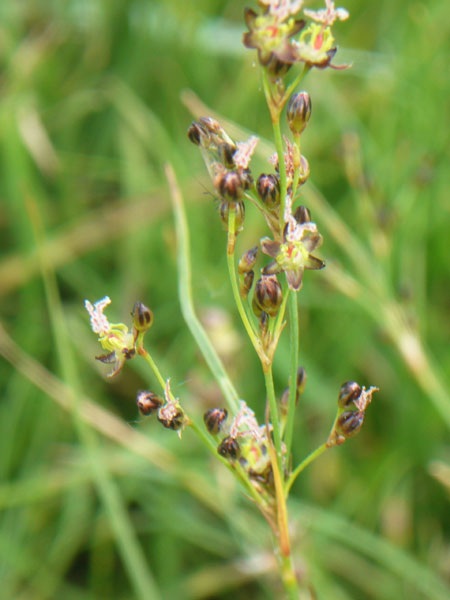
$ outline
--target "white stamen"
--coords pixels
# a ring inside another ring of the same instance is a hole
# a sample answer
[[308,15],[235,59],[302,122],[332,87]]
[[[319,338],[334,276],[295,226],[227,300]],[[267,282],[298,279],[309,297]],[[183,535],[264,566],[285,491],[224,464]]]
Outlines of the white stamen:
[[109,322],[107,318],[103,313],[104,309],[111,303],[110,297],[106,296],[100,300],[96,302],[92,305],[88,300],[85,300],[84,305],[90,316],[90,320],[91,328],[95,334],[106,334],[110,331],[110,326]]

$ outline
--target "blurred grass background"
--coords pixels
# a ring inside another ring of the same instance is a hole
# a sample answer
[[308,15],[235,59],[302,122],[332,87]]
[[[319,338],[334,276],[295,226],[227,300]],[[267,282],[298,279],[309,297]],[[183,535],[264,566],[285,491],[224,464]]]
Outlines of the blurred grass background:
[[[117,379],[106,381],[105,367],[92,359],[99,351],[81,302],[109,295],[113,302],[108,312],[111,321],[126,321],[136,299],[153,308],[156,322],[146,341],[173,388],[195,416],[223,401],[181,317],[177,295],[174,228],[164,170],[166,161],[174,163],[185,197],[192,238],[195,299],[200,315],[243,396],[262,418],[264,387],[256,358],[244,337],[225,276],[224,237],[201,158],[184,133],[201,101],[225,119],[270,140],[270,126],[252,53],[241,47],[244,5],[240,0],[121,0],[3,0],[0,6],[0,311],[1,394],[0,409],[0,595],[1,599],[174,599],[279,598],[267,528],[221,466],[209,458],[190,431],[182,439],[139,417],[135,404],[136,390],[156,385],[144,364],[132,360]],[[322,600],[448,598],[450,573],[449,375],[448,162],[448,7],[446,1],[345,1],[352,18],[335,28],[340,48],[335,62],[354,62],[349,72],[312,71],[304,85],[313,98],[313,113],[303,148],[313,171],[304,196],[326,240],[321,252],[329,267],[322,273],[307,273],[301,300],[301,359],[309,376],[298,417],[294,453],[299,459],[324,440],[334,415],[337,389],[348,378],[380,386],[360,436],[318,459],[295,485],[291,507],[297,563]],[[245,231],[237,241],[241,253],[267,232],[250,207]],[[274,367],[278,392],[287,384],[287,334]],[[55,277],[64,311],[59,309]],[[62,381],[75,391],[76,403]],[[32,230],[41,228],[39,244]]]

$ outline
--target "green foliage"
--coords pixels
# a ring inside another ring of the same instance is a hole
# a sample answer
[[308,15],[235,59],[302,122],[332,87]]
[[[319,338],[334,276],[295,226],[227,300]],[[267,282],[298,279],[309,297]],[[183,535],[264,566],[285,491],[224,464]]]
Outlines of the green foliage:
[[[219,461],[213,465],[189,430],[182,439],[139,416],[135,403],[136,390],[156,385],[143,363],[131,361],[116,380],[102,381],[103,366],[92,360],[98,352],[81,302],[111,296],[111,321],[127,321],[136,299],[151,307],[155,323],[145,339],[173,390],[198,418],[212,405],[221,405],[221,394],[200,356],[179,309],[174,225],[163,166],[170,160],[181,180],[191,232],[194,300],[196,309],[236,384],[240,397],[251,399],[261,421],[266,396],[257,358],[245,339],[226,278],[225,237],[202,163],[184,134],[192,118],[182,100],[195,107],[187,88],[220,116],[268,139],[270,124],[252,53],[241,46],[243,2],[135,0],[3,1],[0,7],[0,163],[1,225],[0,294],[2,326],[26,354],[20,354],[0,328],[1,379],[0,424],[0,574],[3,598],[90,600],[96,598],[277,598],[275,568],[266,527]],[[449,453],[445,443],[450,425],[448,318],[448,208],[446,204],[447,132],[443,111],[450,90],[446,78],[447,2],[347,1],[351,19],[338,28],[340,47],[336,62],[354,62],[351,71],[310,73],[304,85],[313,99],[313,115],[302,146],[311,166],[311,180],[304,193],[325,240],[320,254],[328,263],[322,276],[305,275],[308,284],[301,293],[300,360],[309,375],[292,441],[296,462],[324,441],[334,416],[339,385],[348,378],[380,387],[359,436],[318,459],[293,486],[293,515],[301,534],[294,555],[310,574],[320,599],[448,598]],[[283,336],[274,366],[276,393],[280,395],[289,376],[288,335]],[[265,233],[250,206],[245,230],[237,239],[238,256]],[[76,403],[49,371],[76,391]],[[57,283],[64,313],[60,313],[53,277]]]

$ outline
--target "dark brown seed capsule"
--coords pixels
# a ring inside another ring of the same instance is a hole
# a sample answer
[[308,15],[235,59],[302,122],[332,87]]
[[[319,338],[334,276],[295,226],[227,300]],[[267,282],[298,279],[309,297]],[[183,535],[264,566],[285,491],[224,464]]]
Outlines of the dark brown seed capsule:
[[255,291],[254,298],[258,307],[272,317],[276,316],[280,307],[283,298],[282,289],[275,275],[263,275],[257,282],[255,286]]
[[193,122],[188,129],[187,134],[190,141],[196,145],[200,145],[202,140],[202,136],[206,135],[203,129],[199,124],[200,123]]
[[256,263],[258,251],[258,247],[255,246],[242,255],[238,264],[238,273],[243,274],[248,272],[252,270]]
[[217,434],[221,429],[223,424],[227,418],[228,413],[226,409],[213,408],[204,413],[204,422],[209,432],[213,434]]
[[218,148],[219,155],[221,161],[224,166],[230,169],[234,168],[235,166],[233,159],[233,155],[234,155],[236,151],[236,147],[232,144],[224,142],[224,143],[220,144]]
[[338,404],[341,408],[345,408],[349,406],[352,402],[358,399],[361,394],[361,386],[357,382],[353,381],[348,381],[341,385],[338,400]]
[[276,175],[270,174],[261,174],[257,182],[257,190],[260,197],[263,202],[267,207],[272,208],[279,205],[280,199],[280,194],[279,179]]
[[184,415],[182,411],[177,407],[173,404],[169,404],[159,409],[158,415],[158,421],[166,428],[174,430],[179,430],[183,426],[184,422]]
[[241,177],[237,171],[222,171],[214,178],[214,186],[222,198],[227,201],[236,201],[241,199],[244,192],[244,188]]
[[133,309],[132,313],[133,321],[133,325],[138,332],[143,332],[148,330],[152,326],[153,322],[153,314],[151,310],[141,302],[136,302]]
[[253,284],[254,278],[254,272],[253,270],[246,273],[242,276],[241,275],[240,288],[240,293],[242,298],[245,299],[247,298]]
[[238,443],[235,439],[230,436],[225,437],[219,445],[217,451],[220,455],[226,458],[234,459],[238,458],[240,452],[240,448]]
[[161,407],[164,402],[164,400],[156,394],[152,392],[146,391],[141,391],[137,393],[137,398],[136,402],[139,410],[142,415],[146,416],[150,415]]
[[296,220],[299,224],[303,224],[309,222],[311,222],[311,214],[308,208],[302,205],[300,205],[296,210],[294,214],[294,216]]
[[225,230],[228,231],[228,223],[230,206],[234,208],[236,213],[235,220],[235,230],[237,234],[242,231],[245,218],[245,206],[243,202],[234,202],[232,203],[225,201],[220,204],[220,216]]
[[303,91],[296,94],[292,95],[289,101],[286,113],[288,124],[291,130],[295,134],[299,134],[303,132],[310,118],[312,105],[310,97],[308,93]]
[[352,437],[357,434],[360,430],[363,424],[364,420],[364,411],[344,411],[338,418],[336,426],[336,429],[338,433],[346,438]]

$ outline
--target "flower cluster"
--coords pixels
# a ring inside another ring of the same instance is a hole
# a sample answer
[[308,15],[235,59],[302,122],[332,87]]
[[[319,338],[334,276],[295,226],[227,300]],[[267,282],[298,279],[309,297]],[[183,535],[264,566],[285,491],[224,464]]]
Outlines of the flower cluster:
[[368,389],[361,387],[356,381],[347,381],[341,386],[338,398],[338,413],[327,443],[328,447],[344,443],[347,439],[356,435],[361,429],[364,422],[365,412],[372,400],[372,396],[374,392],[378,391],[378,388],[372,386]]
[[199,146],[219,198],[219,212],[225,228],[227,231],[230,209],[234,210],[236,217],[236,233],[242,230],[245,217],[245,206],[243,200],[245,192],[253,186],[253,180],[249,166],[250,162],[258,141],[258,137],[252,137],[248,141],[235,143],[228,135],[217,120],[210,117],[203,117],[197,122],[193,122],[188,131],[188,137],[195,144]]
[[[302,8],[303,2],[299,0],[260,0],[261,13],[246,8],[245,17],[246,23],[249,31],[244,34],[243,40],[246,47],[257,50],[259,62],[273,78],[282,76],[294,63],[302,63],[308,68],[314,67],[321,68],[331,67],[337,69],[347,68],[347,65],[337,66],[330,63],[337,51],[331,28],[336,21],[348,19],[349,14],[344,8],[335,8],[333,0],[326,0],[326,8],[318,11],[303,9],[303,15],[312,21],[308,24],[305,19],[294,18]],[[298,39],[294,36],[300,33]]]
[[217,448],[217,453],[233,462],[237,460],[256,484],[272,485],[272,471],[268,448],[267,427],[259,425],[253,412],[242,399],[239,411],[229,424],[227,421],[228,414],[225,409],[215,408],[208,410],[204,415],[204,422],[210,433],[218,437],[220,433],[222,437]]
[[114,365],[113,371],[107,377],[112,377],[118,373],[122,368],[126,360],[132,359],[136,353],[139,335],[145,333],[151,326],[153,322],[153,315],[151,310],[143,304],[138,301],[135,305],[132,314],[133,320],[131,332],[125,324],[121,323],[114,324],[109,322],[107,318],[104,314],[104,310],[111,302],[110,297],[106,296],[92,305],[90,301],[85,300],[85,307],[89,314],[92,331],[98,335],[98,339],[103,349],[108,353],[95,357],[101,362]]

